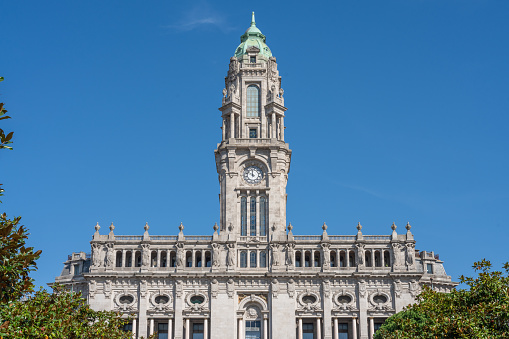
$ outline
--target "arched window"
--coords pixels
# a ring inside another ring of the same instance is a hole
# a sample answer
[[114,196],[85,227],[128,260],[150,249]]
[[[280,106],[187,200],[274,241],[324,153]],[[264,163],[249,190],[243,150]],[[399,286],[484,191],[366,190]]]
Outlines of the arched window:
[[266,252],[264,251],[262,252],[260,252],[260,267],[265,268],[267,265],[266,256]]
[[365,265],[366,267],[370,267],[372,266],[371,259],[371,253],[370,251],[366,251],[365,254]]
[[258,117],[259,115],[259,109],[260,93],[258,86],[254,85],[251,85],[247,87],[247,108],[246,106],[247,117]]
[[386,267],[390,267],[391,265],[390,259],[390,255],[389,251],[384,251],[384,266]]
[[150,266],[152,267],[156,267],[157,265],[157,253],[156,251],[152,251],[151,254],[151,259]]
[[257,267],[257,255],[255,251],[251,251],[250,254],[250,267],[254,268]]
[[247,252],[244,251],[240,253],[240,267],[244,268],[247,267]]
[[132,253],[131,251],[127,251],[126,254],[126,260],[125,267],[131,267],[132,265]]
[[166,251],[162,251],[160,254],[160,267],[167,267],[167,253]]
[[116,258],[116,267],[122,267],[122,253],[121,251],[117,251]]
[[246,236],[247,234],[247,199],[246,197],[242,197],[241,200],[241,234],[242,236]]
[[266,212],[266,198],[264,197],[260,197],[260,236],[266,236],[267,223]]
[[251,197],[250,202],[250,235],[252,236],[256,236],[256,199],[255,197]]

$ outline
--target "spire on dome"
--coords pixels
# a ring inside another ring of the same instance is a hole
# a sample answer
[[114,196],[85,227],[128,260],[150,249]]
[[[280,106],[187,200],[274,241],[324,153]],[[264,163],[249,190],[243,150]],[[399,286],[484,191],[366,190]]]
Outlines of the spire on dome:
[[256,26],[255,19],[255,13],[253,10],[252,15],[251,26]]
[[241,44],[237,48],[235,52],[235,57],[242,58],[242,56],[247,54],[247,49],[250,47],[255,47],[259,49],[259,54],[266,58],[266,59],[271,58],[272,54],[269,48],[266,44],[266,37],[262,33],[256,26],[255,18],[255,14],[256,13],[252,12],[252,17],[250,26],[241,37]]

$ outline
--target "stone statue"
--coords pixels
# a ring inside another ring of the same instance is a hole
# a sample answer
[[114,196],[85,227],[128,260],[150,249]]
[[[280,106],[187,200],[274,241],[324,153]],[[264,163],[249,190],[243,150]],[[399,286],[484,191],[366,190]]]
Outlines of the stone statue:
[[184,249],[184,244],[180,243],[178,244],[177,245],[177,262],[176,260],[177,267],[184,267],[185,256]]
[[100,267],[101,265],[101,245],[96,243],[95,242],[92,246],[92,254],[93,266],[96,267]]
[[219,244],[215,243],[213,245],[212,243],[213,251],[213,261],[212,263],[213,267],[217,267],[221,264],[219,264],[220,255],[220,251]]
[[414,261],[415,252],[413,244],[409,243],[406,246],[406,262],[409,266],[413,265]]
[[223,97],[226,97],[227,95],[227,89],[225,88],[224,87],[222,91]]
[[393,250],[394,262],[394,266],[400,266],[401,264],[401,245],[398,243],[393,243]]
[[279,258],[279,244],[271,244],[272,254],[272,265],[274,266],[278,266],[280,261]]
[[359,265],[363,265],[364,263],[364,255],[365,257],[364,246],[366,245],[362,244],[357,244],[358,264]]
[[232,267],[236,265],[236,255],[235,244],[229,244],[228,247],[228,266]]
[[286,245],[287,256],[286,257],[286,263],[289,267],[290,266],[294,264],[294,247],[295,245],[291,243],[290,243]]
[[148,244],[142,244],[142,266],[144,266],[145,267],[150,265],[150,245]]
[[113,267],[114,265],[114,257],[113,244],[107,244],[106,262],[105,265],[107,267]]
[[330,265],[330,255],[329,244],[322,244],[323,252],[323,267],[329,267]]
[[281,87],[279,90],[279,93],[278,97],[281,98],[282,98],[284,94],[284,91]]

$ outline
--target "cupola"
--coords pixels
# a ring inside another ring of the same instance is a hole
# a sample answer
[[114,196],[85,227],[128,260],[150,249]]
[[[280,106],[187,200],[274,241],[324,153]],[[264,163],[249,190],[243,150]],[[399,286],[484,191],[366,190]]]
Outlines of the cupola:
[[237,48],[235,52],[235,57],[242,61],[244,55],[251,54],[257,47],[258,51],[257,54],[266,57],[263,59],[267,59],[272,56],[270,49],[266,44],[266,37],[262,33],[256,26],[255,19],[255,15],[252,11],[252,16],[251,25],[241,37],[241,44]]

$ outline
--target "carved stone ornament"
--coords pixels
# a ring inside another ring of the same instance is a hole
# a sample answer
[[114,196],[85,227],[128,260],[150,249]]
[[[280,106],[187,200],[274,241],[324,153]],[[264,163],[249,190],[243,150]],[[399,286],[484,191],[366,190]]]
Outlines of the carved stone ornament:
[[220,245],[216,243],[213,243],[212,245],[213,251],[212,266],[215,267],[219,267],[220,265],[220,256],[221,254]]
[[415,248],[414,244],[410,243],[407,243],[406,246],[406,263],[408,266],[412,266],[414,263],[415,252]]
[[126,290],[116,293],[114,300],[115,305],[115,309],[120,310],[124,312],[130,311],[134,311],[138,308],[136,306],[137,302],[137,298],[135,293],[130,292]]
[[331,293],[330,283],[329,279],[325,279],[323,282],[323,291],[324,297],[329,298]]
[[288,283],[287,284],[287,292],[290,298],[293,298],[295,294],[295,283],[293,279],[289,279]]
[[236,264],[236,254],[235,243],[234,245],[233,243],[228,245],[228,266],[230,267],[234,267]]
[[409,291],[412,297],[415,298],[419,295],[421,291],[421,287],[419,284],[416,280],[411,280],[410,284]]
[[393,250],[393,259],[394,265],[395,267],[399,267],[402,266],[402,255],[401,251],[402,249],[402,245],[398,243],[394,243],[392,244]]
[[369,309],[372,310],[382,311],[383,310],[391,310],[392,308],[392,302],[390,293],[387,292],[380,289],[376,289],[378,290],[371,292],[368,299],[369,303]]
[[175,289],[176,293],[175,293],[177,298],[181,298],[182,297],[183,289],[183,282],[181,280],[177,280],[175,284]]
[[210,287],[211,289],[211,296],[212,298],[216,298],[219,290],[219,284],[218,280],[214,278],[215,279],[212,279]]
[[233,298],[234,297],[235,287],[234,280],[231,278],[230,278],[227,283],[227,293],[229,298]]
[[399,279],[395,279],[393,284],[394,288],[394,293],[397,298],[401,297],[402,290],[401,287],[401,280]]
[[277,279],[275,277],[271,282],[271,286],[272,294],[274,298],[277,298],[279,291],[279,283]]
[[145,280],[141,280],[139,285],[140,291],[141,298],[142,297],[146,297],[147,293],[147,281]]
[[272,254],[272,265],[275,266],[279,266],[279,244],[273,243],[275,244],[271,244]]
[[105,298],[109,299],[111,296],[112,290],[112,286],[111,280],[106,280],[104,283],[103,287]]
[[114,256],[113,243],[109,243],[107,244],[106,245],[106,250],[105,267],[109,268],[113,268],[114,264]]
[[307,290],[306,291],[300,294],[299,295],[297,299],[299,306],[299,308],[308,311],[312,311],[319,310],[320,308],[320,297],[319,293],[313,291]]
[[321,244],[323,251],[323,268],[329,268],[330,266],[330,244],[328,243],[323,243]]
[[91,299],[93,299],[95,298],[96,288],[96,282],[95,280],[91,280],[89,284],[89,295]]
[[366,297],[366,283],[364,279],[360,279],[358,283],[359,295],[359,296],[363,298]]
[[167,311],[172,309],[172,303],[173,299],[170,291],[160,290],[151,293],[150,302],[153,309],[160,311]]
[[209,304],[207,293],[204,293],[200,291],[195,290],[194,292],[188,293],[185,299],[185,301],[187,305],[187,309],[195,311],[199,311],[208,309],[208,302]]
[[176,260],[176,264],[178,268],[183,268],[184,266],[185,259],[184,244],[182,243],[177,243],[176,245],[177,249]]
[[261,318],[261,313],[259,308],[253,305],[251,305],[246,309],[245,316],[245,320],[256,320]]
[[345,310],[351,310],[356,309],[356,304],[355,293],[356,292],[343,289],[334,295],[333,299],[334,303],[338,309]]

